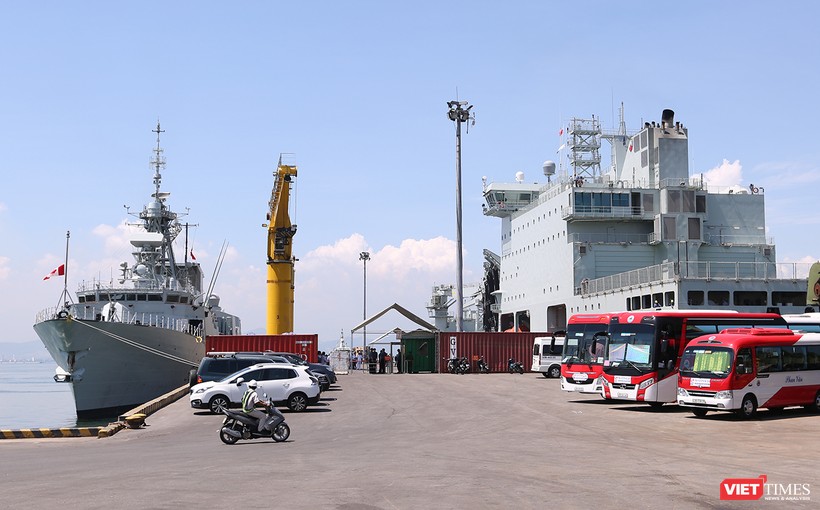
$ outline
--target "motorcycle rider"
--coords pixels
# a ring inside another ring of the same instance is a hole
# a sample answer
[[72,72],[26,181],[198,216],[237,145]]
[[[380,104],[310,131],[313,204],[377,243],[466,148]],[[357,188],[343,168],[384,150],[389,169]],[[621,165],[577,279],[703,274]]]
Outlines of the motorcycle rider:
[[[245,414],[258,420],[258,432],[263,432],[264,430],[275,430],[278,425],[286,418],[273,406],[267,402],[259,399],[256,391],[258,384],[256,380],[252,380],[248,382],[248,388],[242,398],[242,409]],[[256,408],[259,407],[264,407],[277,417],[272,425],[272,429],[265,426],[268,418],[268,413]]]

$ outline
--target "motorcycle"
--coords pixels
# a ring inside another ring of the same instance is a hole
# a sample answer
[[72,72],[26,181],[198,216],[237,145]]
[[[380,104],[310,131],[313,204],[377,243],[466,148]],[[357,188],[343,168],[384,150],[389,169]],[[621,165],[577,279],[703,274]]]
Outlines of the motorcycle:
[[[247,440],[262,438],[270,438],[279,443],[288,439],[290,432],[289,426],[285,423],[284,419],[271,430],[266,429],[261,432],[258,431],[258,424],[257,419],[240,411],[239,412],[226,409],[222,426],[219,430],[219,436],[223,443],[231,445],[242,439]],[[273,410],[273,405],[269,398],[267,413],[268,414],[267,423],[269,427],[280,417]]]
[[461,357],[458,361],[456,365],[456,373],[460,375],[465,374],[470,372],[470,363],[466,357]]
[[518,362],[511,358],[508,361],[508,369],[509,373],[516,373],[523,374],[524,372],[523,367],[521,362]]
[[455,357],[448,359],[447,368],[448,373],[452,374],[456,374],[460,363],[460,359]]
[[490,371],[489,366],[486,362],[483,356],[481,356],[479,360],[477,362],[477,366],[479,373],[489,373]]

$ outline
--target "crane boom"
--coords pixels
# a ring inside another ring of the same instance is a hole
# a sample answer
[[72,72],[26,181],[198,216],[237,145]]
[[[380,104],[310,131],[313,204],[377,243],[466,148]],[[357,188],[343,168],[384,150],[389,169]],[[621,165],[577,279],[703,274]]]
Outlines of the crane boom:
[[289,212],[290,189],[297,175],[297,166],[282,165],[281,156],[275,172],[275,177],[268,214],[267,281],[267,321],[266,330],[267,334],[281,334],[293,331],[294,301],[294,258],[292,254],[292,239],[296,232],[297,226],[291,223]]

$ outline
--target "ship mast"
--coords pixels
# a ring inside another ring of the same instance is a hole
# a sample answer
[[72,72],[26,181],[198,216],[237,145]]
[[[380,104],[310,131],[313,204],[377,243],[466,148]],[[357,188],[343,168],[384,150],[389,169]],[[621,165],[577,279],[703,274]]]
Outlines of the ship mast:
[[140,216],[144,223],[144,227],[147,232],[158,233],[162,234],[162,241],[159,250],[144,247],[140,254],[140,258],[154,268],[153,272],[158,282],[165,286],[169,285],[171,279],[178,281],[172,243],[182,228],[176,223],[177,214],[170,210],[165,203],[170,193],[160,191],[162,178],[161,170],[165,168],[166,163],[160,141],[160,134],[164,133],[158,120],[156,129],[152,130],[157,136],[156,146],[153,150],[154,154],[149,163],[154,170],[153,182],[155,190],[152,195],[153,201],[146,206]]

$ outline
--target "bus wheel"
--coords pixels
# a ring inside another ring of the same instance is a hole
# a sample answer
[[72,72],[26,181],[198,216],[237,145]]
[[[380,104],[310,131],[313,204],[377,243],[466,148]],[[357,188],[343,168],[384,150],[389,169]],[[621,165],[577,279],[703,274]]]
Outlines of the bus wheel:
[[707,409],[703,409],[697,408],[692,410],[693,414],[697,417],[701,418],[706,416],[708,411]]
[[806,407],[807,410],[814,413],[820,413],[820,391],[818,391],[815,396],[814,402]]
[[738,416],[744,419],[749,419],[753,417],[756,413],[757,409],[757,403],[755,397],[750,394],[744,397],[742,401],[741,407],[737,411]]

